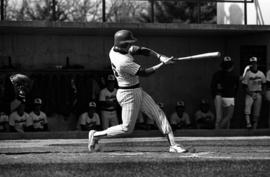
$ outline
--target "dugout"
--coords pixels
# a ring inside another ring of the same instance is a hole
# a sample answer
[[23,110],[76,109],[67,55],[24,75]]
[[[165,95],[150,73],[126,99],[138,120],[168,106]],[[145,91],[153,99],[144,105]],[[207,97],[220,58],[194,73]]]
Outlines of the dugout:
[[[79,66],[81,67],[70,69],[67,72],[84,73],[92,72],[97,73],[110,72],[110,65],[108,57],[108,53],[113,43],[113,33],[119,29],[127,29],[132,30],[134,34],[139,40],[137,44],[149,47],[164,54],[175,56],[186,56],[201,53],[215,51],[220,51],[222,56],[227,55],[231,56],[235,62],[235,70],[240,75],[249,57],[255,55],[259,58],[260,69],[265,73],[270,67],[270,26],[236,25],[177,24],[151,24],[89,23],[37,22],[20,22],[2,21],[0,24],[0,43],[1,73],[19,71],[23,72],[48,73],[62,74],[67,71],[62,68],[66,65],[68,56],[70,65]],[[211,100],[210,84],[213,73],[218,69],[221,58],[217,59],[210,59],[179,62],[175,64],[162,69],[151,77],[141,79],[143,88],[158,102],[163,102],[165,105],[165,110],[168,116],[172,113],[175,104],[177,100],[182,99],[185,101],[187,111],[192,117],[199,104],[200,99],[205,98]],[[243,111],[243,93],[240,86],[235,114],[232,126],[235,128],[240,128],[244,126]],[[158,61],[156,59],[140,57],[138,61],[141,65],[148,66]],[[265,127],[267,119],[266,111],[266,107],[263,106],[262,122],[261,127]],[[10,61],[14,67],[11,71],[6,67]],[[99,77],[103,74],[93,74],[94,77]]]

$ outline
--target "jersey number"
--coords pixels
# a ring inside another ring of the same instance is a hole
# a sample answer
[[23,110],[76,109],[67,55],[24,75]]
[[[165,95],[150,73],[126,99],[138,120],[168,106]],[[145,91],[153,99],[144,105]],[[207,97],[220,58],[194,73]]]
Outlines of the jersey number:
[[116,70],[116,68],[114,64],[111,64],[113,72],[116,78],[117,77],[119,76],[119,75]]

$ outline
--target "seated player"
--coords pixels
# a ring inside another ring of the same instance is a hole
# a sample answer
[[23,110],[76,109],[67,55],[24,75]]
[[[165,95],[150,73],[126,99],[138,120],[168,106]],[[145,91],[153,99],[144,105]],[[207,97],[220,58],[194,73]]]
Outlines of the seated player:
[[11,112],[12,112],[9,117],[9,121],[10,131],[15,132],[20,132],[22,133],[30,129],[27,127],[26,122],[28,118],[29,120],[29,113],[28,115],[25,111],[25,106],[24,102],[20,101],[16,99],[11,102]]
[[189,116],[185,111],[185,106],[184,101],[178,101],[175,108],[175,112],[171,115],[170,119],[170,123],[172,127],[172,128],[175,132],[176,129],[181,129],[190,128],[191,124]]
[[115,87],[115,77],[112,75],[108,75],[107,80],[106,87],[100,91],[99,102],[101,107],[101,111],[102,129],[104,130],[111,126],[118,125],[119,123],[117,114],[117,110],[118,104],[116,98],[116,94],[117,90]]
[[209,104],[207,100],[201,100],[200,107],[200,109],[195,113],[196,127],[199,129],[213,129],[215,124],[214,115],[210,110]]
[[7,132],[9,129],[9,125],[8,127],[9,122],[8,119],[8,115],[4,112],[0,112],[0,132]]
[[32,126],[31,127],[31,130],[36,131],[48,131],[48,122],[46,114],[42,111],[41,112],[42,100],[40,98],[36,98],[34,101],[34,107],[33,111],[29,114],[30,116],[27,122],[28,127]]
[[92,129],[100,129],[100,120],[99,116],[96,112],[96,103],[94,102],[90,102],[88,111],[80,115],[79,120],[80,129],[83,131],[90,131]]

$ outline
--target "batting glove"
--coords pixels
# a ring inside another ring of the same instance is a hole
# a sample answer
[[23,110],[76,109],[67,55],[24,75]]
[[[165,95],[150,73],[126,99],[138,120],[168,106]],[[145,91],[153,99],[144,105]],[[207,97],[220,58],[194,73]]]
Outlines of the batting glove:
[[159,61],[165,64],[170,64],[174,63],[173,58],[175,57],[167,57],[163,55],[160,55],[159,59],[161,60]]

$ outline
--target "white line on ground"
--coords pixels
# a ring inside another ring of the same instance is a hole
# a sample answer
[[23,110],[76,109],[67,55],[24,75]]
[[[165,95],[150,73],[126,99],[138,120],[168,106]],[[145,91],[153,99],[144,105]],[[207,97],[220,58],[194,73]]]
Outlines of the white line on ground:
[[[89,141],[86,139],[49,139],[47,140],[41,139],[37,140],[4,140],[0,141],[0,149],[3,148],[12,148],[35,147],[39,147],[58,144],[85,144]],[[256,136],[242,137],[238,136],[240,137],[176,137],[176,141],[218,141],[231,140],[235,141],[242,140],[270,140],[270,136]],[[114,143],[143,142],[164,142],[168,140],[164,137],[154,137],[134,138],[130,138],[126,137],[128,138],[109,138],[100,140],[101,145],[102,144],[110,143]]]

